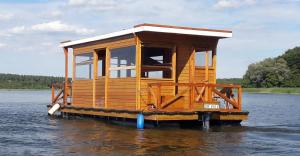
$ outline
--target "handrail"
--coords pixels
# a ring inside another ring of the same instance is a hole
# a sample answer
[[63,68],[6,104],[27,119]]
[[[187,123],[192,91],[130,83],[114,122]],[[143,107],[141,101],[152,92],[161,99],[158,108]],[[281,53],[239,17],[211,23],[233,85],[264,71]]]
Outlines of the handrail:
[[[194,102],[202,103],[203,104],[207,102],[213,102],[214,100],[215,95],[222,99],[226,102],[226,105],[225,110],[228,111],[241,111],[241,107],[242,93],[241,85],[230,84],[226,84],[204,83],[184,83],[164,82],[161,82],[157,83],[148,83],[148,104],[150,104],[153,97],[154,103],[154,105],[159,109],[163,109],[167,107],[172,104],[173,101],[175,101],[189,91],[188,97],[189,95],[190,97],[190,107],[192,110]],[[188,87],[188,89],[184,90],[184,92],[179,93],[175,95],[174,96],[173,98],[168,100],[164,102],[162,102],[161,89],[163,86],[177,86]],[[232,89],[237,89],[237,99],[235,98]],[[231,92],[230,96],[229,97],[227,92],[223,92],[227,90]],[[217,88],[221,88],[219,87],[223,88],[222,90],[218,90]],[[232,108],[229,107],[229,104],[232,105]],[[199,90],[198,87],[202,87]]]
[[[51,97],[52,101],[51,99],[52,104],[56,103],[59,99],[63,99],[65,95],[65,91],[66,91],[70,90],[68,89],[71,88],[71,84],[69,83],[66,84],[65,82],[61,83],[53,83],[51,86]],[[57,94],[55,96],[55,90],[57,90]],[[65,87],[67,87],[67,90],[65,90]],[[66,95],[67,96],[69,96],[67,92]],[[65,100],[64,103],[66,103]]]

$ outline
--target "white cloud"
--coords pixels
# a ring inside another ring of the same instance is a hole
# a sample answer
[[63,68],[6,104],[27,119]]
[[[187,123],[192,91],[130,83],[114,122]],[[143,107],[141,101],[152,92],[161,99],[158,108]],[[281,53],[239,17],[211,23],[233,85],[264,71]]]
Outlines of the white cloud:
[[68,3],[70,6],[81,7],[86,7],[95,9],[100,10],[111,10],[116,8],[120,6],[121,3],[126,3],[126,0],[119,1],[117,0],[69,0]]
[[13,15],[11,14],[0,14],[0,21],[9,20],[13,18]]
[[78,27],[76,26],[70,25],[63,23],[60,21],[54,21],[50,22],[38,24],[31,26],[31,30],[35,31],[46,32],[68,32],[80,34],[90,34],[94,32],[94,30],[85,28]]
[[219,0],[214,6],[214,8],[219,9],[235,8],[238,8],[244,6],[254,5],[256,2],[256,0]]
[[0,44],[0,48],[7,46],[5,45],[7,44],[1,43]]
[[11,33],[17,34],[22,33],[26,31],[25,28],[26,30],[25,26],[17,26],[12,28],[8,31]]

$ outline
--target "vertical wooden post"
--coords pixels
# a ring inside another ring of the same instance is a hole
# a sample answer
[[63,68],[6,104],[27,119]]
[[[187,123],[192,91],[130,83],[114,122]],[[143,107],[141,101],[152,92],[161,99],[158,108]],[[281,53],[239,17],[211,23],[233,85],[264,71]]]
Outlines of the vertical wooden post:
[[[189,77],[190,81],[189,83],[190,83],[194,84],[195,82],[195,55],[196,51],[195,47],[193,47],[190,57],[189,63],[190,79]],[[194,90],[193,85],[190,85],[186,87],[189,87],[189,109],[192,109],[193,108],[194,98]]]
[[96,81],[98,78],[98,57],[97,50],[94,50],[93,53],[93,107],[96,107],[96,91],[97,93],[96,88]]
[[212,64],[214,72],[214,76],[213,83],[216,83],[216,68],[217,54],[217,48],[214,48],[212,52],[212,56],[213,54],[212,59]]
[[[209,52],[210,51],[206,50],[205,55],[205,79],[208,83],[209,81],[209,66],[208,68],[209,64]],[[209,93],[208,95],[209,90],[208,86],[206,86],[205,93],[205,101],[208,101],[209,97]]]
[[140,83],[141,79],[141,42],[138,36],[135,36],[136,42],[136,65],[135,63],[136,69],[135,67],[136,73],[136,110],[140,110],[141,108],[141,81]]
[[241,111],[242,109],[242,89],[240,86],[238,89],[238,110]]
[[147,104],[150,104],[151,102],[151,95],[152,97],[151,93],[151,89],[152,89],[150,84],[148,84],[147,89],[147,94],[148,92],[147,99]]
[[52,101],[53,104],[55,96],[54,94],[55,94],[54,86],[53,83],[51,89],[52,97],[51,95]]
[[65,77],[64,90],[63,103],[66,104],[67,104],[67,100],[68,88],[68,48],[64,47],[65,61]]
[[76,75],[76,60],[75,51],[73,51],[72,60],[72,81],[74,81],[76,76],[75,73]]
[[109,72],[110,64],[110,51],[108,46],[106,49],[106,54],[105,61],[106,65],[104,66],[106,66],[105,75],[105,103],[104,108],[108,108],[108,87],[109,83],[110,71]]
[[159,83],[157,86],[157,90],[156,94],[157,98],[157,108],[160,109],[161,107],[161,86]]
[[[177,54],[176,46],[173,47],[172,60],[172,78],[174,83],[176,83],[177,79],[176,81],[176,52]],[[176,94],[176,90],[177,86],[175,85],[173,89],[174,89],[173,93],[174,97]]]

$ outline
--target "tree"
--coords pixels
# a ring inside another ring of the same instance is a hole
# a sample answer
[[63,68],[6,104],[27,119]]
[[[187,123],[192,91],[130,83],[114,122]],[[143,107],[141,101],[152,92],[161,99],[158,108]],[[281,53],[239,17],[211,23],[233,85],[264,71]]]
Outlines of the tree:
[[288,66],[286,61],[282,58],[278,58],[272,59],[273,58],[268,58],[260,62],[249,65],[245,75],[244,74],[243,81],[243,86],[248,87],[280,87],[284,86],[286,80],[288,80],[290,76],[290,70]]

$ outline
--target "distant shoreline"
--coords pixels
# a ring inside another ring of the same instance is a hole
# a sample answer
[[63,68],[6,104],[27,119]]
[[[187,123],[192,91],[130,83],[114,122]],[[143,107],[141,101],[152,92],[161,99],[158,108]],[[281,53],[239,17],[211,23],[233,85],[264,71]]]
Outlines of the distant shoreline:
[[300,94],[300,88],[242,88],[243,92],[248,93],[253,93],[270,94]]

